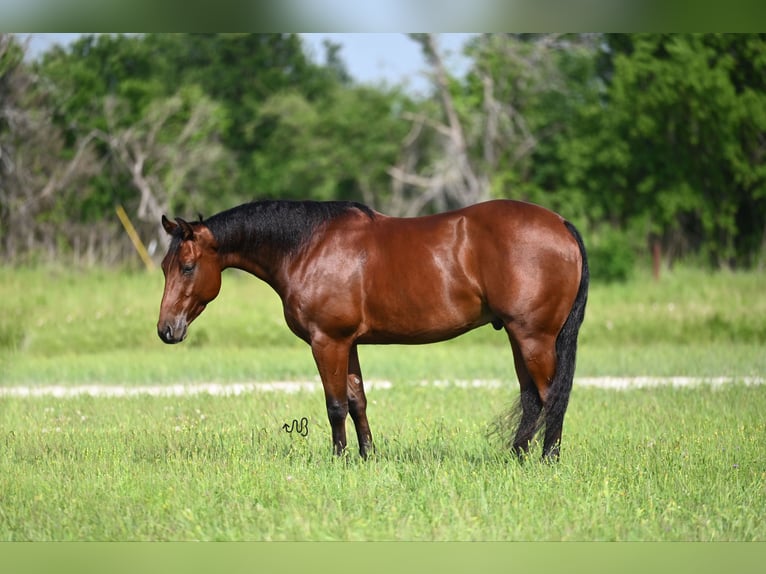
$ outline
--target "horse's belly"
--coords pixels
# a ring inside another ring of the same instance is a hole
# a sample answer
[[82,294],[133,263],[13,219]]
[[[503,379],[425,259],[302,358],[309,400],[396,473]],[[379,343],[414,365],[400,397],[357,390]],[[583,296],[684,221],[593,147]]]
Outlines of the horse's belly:
[[358,341],[365,343],[418,344],[442,341],[455,337],[491,321],[492,317],[491,313],[483,307],[480,299],[467,294],[463,297],[454,297],[448,300],[430,299],[424,298],[415,302],[399,295],[386,303],[368,300],[363,330]]
[[435,329],[407,330],[408,331],[387,329],[368,331],[358,337],[357,342],[364,344],[393,344],[414,345],[434,343],[454,338],[480,326],[487,324],[490,320],[486,320],[458,327]]

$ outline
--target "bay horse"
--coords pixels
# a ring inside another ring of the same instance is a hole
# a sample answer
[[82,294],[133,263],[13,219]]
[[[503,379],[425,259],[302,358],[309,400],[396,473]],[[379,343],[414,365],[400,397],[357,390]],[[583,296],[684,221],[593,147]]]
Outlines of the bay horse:
[[159,337],[168,345],[185,339],[189,325],[220,292],[222,270],[231,267],[245,270],[269,284],[282,300],[286,322],[293,333],[309,344],[322,381],[334,453],[340,455],[347,446],[345,418],[350,414],[356,429],[360,455],[366,457],[373,447],[357,344],[421,344],[447,340],[489,323],[508,334],[520,390],[517,427],[511,450],[523,459],[536,432],[544,426],[543,459],[558,460],[563,422],[573,382],[578,333],[584,317],[589,281],[588,263],[581,235],[571,223],[544,207],[512,200],[492,200],[449,212],[413,218],[391,218],[358,203],[268,200],[248,203],[194,222],[162,216],[162,225],[172,240],[162,263],[165,283],[157,327]]

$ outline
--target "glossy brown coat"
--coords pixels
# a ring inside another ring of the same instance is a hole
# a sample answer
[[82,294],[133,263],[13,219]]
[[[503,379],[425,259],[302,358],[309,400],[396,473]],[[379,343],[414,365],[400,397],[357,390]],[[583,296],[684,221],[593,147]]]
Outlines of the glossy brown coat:
[[[164,227],[175,239],[162,264],[166,280],[157,331],[165,343],[183,341],[189,324],[219,292],[223,268],[236,267],[252,273],[272,286],[283,301],[285,318],[291,330],[310,345],[322,380],[335,453],[341,453],[346,446],[345,418],[350,412],[356,428],[360,452],[365,457],[373,445],[366,413],[366,400],[357,351],[357,344],[420,344],[445,340],[490,323],[508,333],[521,390],[521,419],[512,446],[517,455],[525,454],[537,429],[545,424],[544,456],[557,458],[564,413],[573,378],[577,333],[583,317],[588,282],[587,261],[579,233],[557,214],[536,205],[511,201],[491,201],[451,212],[416,218],[392,218],[351,204],[314,226],[309,236],[296,247],[284,248],[272,240],[256,247],[228,248],[212,230],[226,214],[220,214],[204,223],[162,219]],[[300,209],[313,208],[317,204],[304,203]]]

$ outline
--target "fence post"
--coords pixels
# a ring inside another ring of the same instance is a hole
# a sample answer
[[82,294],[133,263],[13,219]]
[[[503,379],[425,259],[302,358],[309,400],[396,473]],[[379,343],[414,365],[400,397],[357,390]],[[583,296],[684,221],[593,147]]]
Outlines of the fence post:
[[145,265],[148,271],[153,271],[155,266],[145,247],[130,220],[127,214],[121,205],[117,205],[115,209],[120,220],[135,248]]

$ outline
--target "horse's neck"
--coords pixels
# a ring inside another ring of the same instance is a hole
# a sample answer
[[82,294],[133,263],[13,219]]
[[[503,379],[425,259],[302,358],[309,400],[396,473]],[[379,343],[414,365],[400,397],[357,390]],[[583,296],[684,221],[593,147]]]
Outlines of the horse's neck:
[[264,281],[276,289],[279,283],[281,272],[285,262],[286,255],[282,253],[277,253],[265,246],[255,250],[248,251],[242,250],[234,250],[228,251],[224,249],[220,258],[221,270],[228,268],[234,268],[242,270],[252,274]]
[[221,270],[231,267],[246,271],[265,281],[278,291],[284,280],[285,271],[291,258],[295,256],[294,247],[284,240],[280,233],[268,229],[268,224],[263,229],[252,227],[242,216],[230,221],[225,214],[210,218],[209,226],[218,244],[219,263]]

